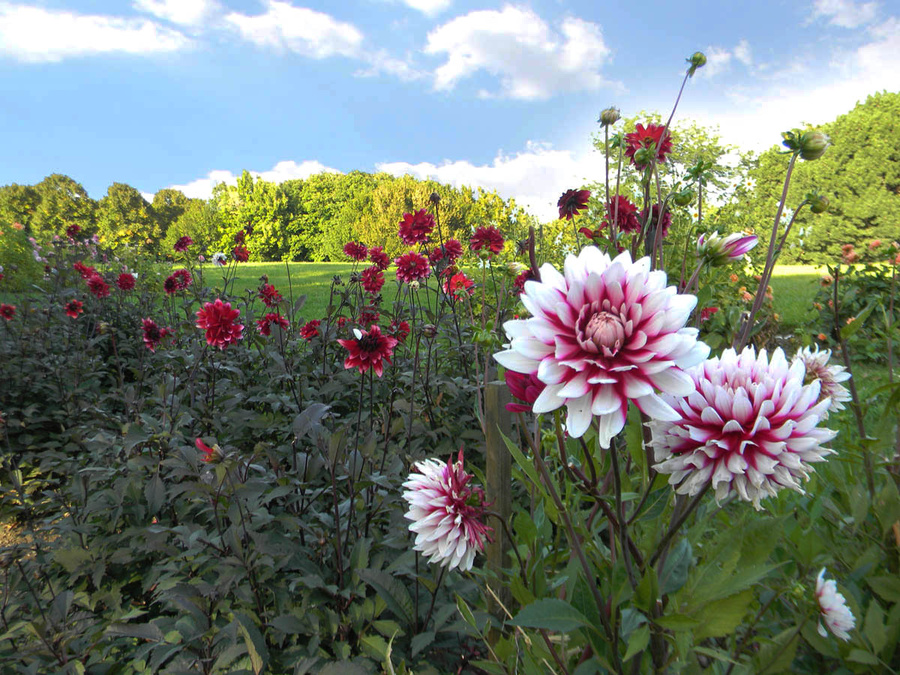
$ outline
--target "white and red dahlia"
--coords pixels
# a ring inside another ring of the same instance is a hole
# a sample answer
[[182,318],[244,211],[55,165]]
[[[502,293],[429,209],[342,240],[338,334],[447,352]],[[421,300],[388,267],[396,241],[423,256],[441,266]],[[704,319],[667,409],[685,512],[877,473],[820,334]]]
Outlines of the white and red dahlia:
[[435,459],[418,462],[414,465],[415,471],[402,486],[406,489],[403,495],[410,507],[404,517],[413,522],[409,526],[410,531],[416,534],[414,548],[427,556],[429,561],[451,569],[458,567],[462,572],[471,569],[477,552],[483,551],[485,542],[490,536],[492,529],[484,523],[484,495],[482,490],[469,484],[473,476],[463,469],[463,453],[461,449],[455,464],[449,460],[445,463]]
[[760,510],[760,499],[777,494],[783,487],[802,492],[800,482],[808,479],[813,463],[820,462],[833,451],[821,446],[837,435],[832,430],[817,427],[830,406],[830,399],[819,400],[820,386],[818,382],[804,384],[805,371],[802,362],[789,363],[780,348],[769,358],[764,349],[757,355],[753,347],[747,347],[739,354],[731,348],[688,372],[696,387],[696,392],[681,398],[664,395],[665,402],[680,412],[677,421],[659,420],[650,423],[657,472],[670,475],[669,482],[680,494],[696,495],[710,482],[719,501],[733,491]]
[[831,355],[831,350],[819,350],[818,345],[814,351],[808,348],[804,348],[798,351],[792,360],[801,362],[805,369],[804,382],[808,384],[817,380],[820,386],[819,399],[830,398],[830,405],[827,412],[843,410],[845,406],[843,404],[851,400],[850,392],[840,383],[849,380],[851,376],[844,367],[837,365],[828,365]]
[[855,618],[852,612],[847,606],[844,596],[837,591],[836,581],[832,580],[825,581],[824,576],[827,569],[823,568],[817,577],[816,590],[816,596],[821,620],[818,626],[818,632],[823,637],[827,637],[827,632],[822,624],[823,620],[828,628],[834,635],[842,640],[847,641],[851,639],[850,631],[855,627]]
[[684,370],[705,360],[710,349],[697,339],[698,329],[684,327],[697,302],[693,295],[678,294],[674,287],[668,287],[664,271],[651,271],[649,257],[633,262],[627,251],[612,259],[595,247],[585,247],[578,256],[568,256],[562,275],[549,263],[540,268],[540,281],[526,281],[520,298],[532,318],[506,322],[503,327],[511,341],[508,350],[495,354],[495,359],[506,368],[519,373],[536,375],[546,386],[533,404],[534,413],[545,413],[567,406],[567,430],[571,436],[581,437],[597,416],[599,442],[605,449],[625,425],[629,400],[652,419],[676,422],[681,416],[657,394],[657,390],[678,397],[694,392],[694,383]]

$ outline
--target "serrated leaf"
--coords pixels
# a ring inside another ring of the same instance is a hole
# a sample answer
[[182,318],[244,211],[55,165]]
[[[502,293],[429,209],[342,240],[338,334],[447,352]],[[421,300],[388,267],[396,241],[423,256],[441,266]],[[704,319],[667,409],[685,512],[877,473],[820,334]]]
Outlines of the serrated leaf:
[[399,618],[404,619],[409,626],[413,624],[414,605],[406,587],[396,579],[383,571],[365,569],[358,572],[361,579],[371,586],[382,599],[390,610]]
[[857,663],[868,665],[879,665],[879,660],[875,655],[860,649],[852,649],[848,655],[847,660]]
[[694,634],[696,640],[712,637],[723,637],[731,634],[740,625],[754,598],[753,591],[749,589],[728,597],[710,602],[693,616],[701,622]]
[[274,618],[269,624],[274,628],[285,634],[307,634],[309,630],[308,626],[299,618],[290,614],[286,614]]
[[691,630],[701,624],[697,619],[679,614],[672,615],[664,616],[654,620],[655,623],[663,628],[677,632]]
[[882,576],[867,578],[867,582],[874,592],[885,601],[892,603],[900,603],[900,578],[892,575],[886,575]]
[[249,617],[241,613],[234,615],[239,631],[243,637],[251,662],[251,666],[255,674],[258,675],[263,671],[268,660],[268,653],[264,639],[256,626]]
[[880,302],[872,302],[860,312],[850,324],[842,328],[840,332],[843,339],[848,339],[858,331],[859,331],[866,320],[879,303]]
[[673,593],[682,588],[687,581],[693,552],[690,542],[687,538],[682,538],[675,545],[669,553],[659,579],[659,591],[661,595]]
[[145,498],[147,499],[149,512],[152,514],[158,513],[166,498],[166,488],[158,472],[148,481],[145,490]]
[[773,638],[771,642],[765,642],[760,648],[754,659],[756,671],[759,675],[768,674],[774,675],[781,672],[790,671],[800,640],[800,633],[795,626],[782,632]]
[[884,621],[885,617],[884,613],[877,601],[873,598],[870,602],[866,615],[864,625],[864,634],[871,644],[875,654],[880,653],[887,643],[887,634]]
[[650,635],[649,626],[643,625],[633,632],[629,639],[627,649],[622,661],[626,662],[639,653],[645,650],[649,643]]
[[298,439],[304,436],[320,427],[321,420],[331,407],[328,405],[316,402],[311,404],[296,416],[294,419],[292,428],[295,435]]
[[411,653],[414,658],[422,651],[432,644],[434,642],[436,635],[434,631],[428,631],[426,632],[417,634],[412,638],[411,645]]
[[570,604],[562,600],[551,598],[545,598],[525,607],[508,623],[515,626],[564,632],[571,631],[581,627],[591,626],[589,620]]

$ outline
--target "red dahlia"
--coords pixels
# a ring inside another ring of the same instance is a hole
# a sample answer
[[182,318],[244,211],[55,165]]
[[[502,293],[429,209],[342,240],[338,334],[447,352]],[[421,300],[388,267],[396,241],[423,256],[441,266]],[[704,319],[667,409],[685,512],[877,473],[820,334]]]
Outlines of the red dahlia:
[[83,314],[83,303],[77,300],[72,300],[65,304],[64,308],[66,315],[73,319],[77,319],[82,312]]
[[[668,209],[666,209],[662,217],[662,235],[667,236],[671,224],[671,215]],[[654,204],[652,207],[651,219],[647,223],[648,226],[655,226],[659,219],[659,204]],[[641,219],[644,220],[647,216],[647,211],[645,208],[641,213]]]
[[235,259],[239,262],[247,262],[249,259],[249,251],[244,245],[238,245],[234,247],[232,252]]
[[570,189],[563,193],[558,202],[559,214],[559,218],[569,220],[573,219],[579,212],[586,209],[591,192],[587,190],[574,190]]
[[223,349],[241,339],[244,326],[234,321],[240,314],[239,310],[232,308],[230,303],[223,303],[219,298],[213,303],[208,302],[197,313],[197,327],[205,330],[207,343],[211,346]]
[[412,214],[408,213],[404,214],[403,218],[400,222],[399,231],[399,236],[405,245],[412,246],[422,243],[426,243],[430,234],[435,226],[434,218],[423,209],[421,209]]
[[410,283],[414,281],[424,280],[430,275],[431,271],[430,265],[427,259],[420,254],[413,251],[410,251],[394,260],[397,266],[396,277],[402,282]]
[[645,169],[648,164],[639,164],[635,159],[635,153],[639,148],[655,149],[655,155],[658,163],[665,162],[667,156],[672,150],[671,136],[666,133],[665,141],[661,142],[663,135],[666,131],[666,127],[661,125],[649,124],[645,127],[641,124],[636,124],[634,132],[625,135],[626,145],[625,154],[639,170]]
[[617,231],[628,233],[635,232],[640,230],[637,207],[626,198],[618,194],[607,205],[607,218],[608,222],[615,222]]
[[523,374],[508,370],[505,373],[505,380],[511,395],[525,403],[509,403],[505,405],[506,409],[512,412],[531,412],[533,404],[546,386],[535,374]]
[[151,352],[155,352],[156,348],[163,339],[173,334],[171,328],[160,328],[151,318],[144,318],[142,321],[143,341],[146,346]]
[[277,291],[273,285],[266,283],[259,287],[258,296],[267,307],[273,307],[283,300],[283,296]]
[[178,290],[184,290],[192,284],[193,278],[189,270],[183,269],[177,269],[171,276],[175,279]]
[[342,251],[351,259],[357,261],[365,261],[368,255],[368,249],[364,244],[357,242],[350,241],[345,244]]
[[[318,329],[321,322],[318,320],[310,320],[299,329],[299,334],[304,340],[311,341],[313,337],[317,336],[319,333]],[[340,326],[340,319],[339,324]]]
[[492,254],[498,254],[503,250],[504,244],[504,240],[499,230],[492,226],[487,227],[478,227],[470,239],[469,249],[476,252],[485,249]]
[[71,224],[66,229],[66,233],[67,237],[74,239],[80,233],[82,228],[76,224]]
[[174,246],[174,251],[179,252],[184,252],[194,243],[191,237],[187,236],[181,236],[176,242]]
[[277,313],[267,313],[263,318],[256,321],[258,332],[264,336],[269,336],[271,333],[271,326],[274,324],[279,326],[283,330],[287,330],[289,327],[289,323],[286,318]]
[[461,243],[455,239],[449,239],[443,244],[444,252],[447,257],[450,264],[454,263],[463,255],[463,249]]
[[235,244],[240,245],[244,244],[246,235],[244,230],[239,230],[234,236],[234,240]]
[[377,265],[373,265],[362,272],[361,279],[363,287],[367,292],[374,295],[380,292],[385,282],[384,274]]
[[531,269],[527,269],[518,274],[514,282],[514,288],[518,294],[522,294],[524,291],[525,282],[534,278]]
[[470,295],[474,294],[474,282],[462,272],[457,272],[444,282],[444,292],[450,295],[461,297],[466,294]]
[[164,280],[164,289],[167,295],[171,295],[179,290],[179,286],[178,281],[174,276],[175,275],[171,275]]
[[383,250],[382,246],[374,246],[369,251],[369,260],[381,270],[386,270],[390,264],[390,260],[387,254]]
[[364,307],[361,311],[359,319],[359,325],[368,325],[377,324],[380,319],[380,314],[375,307]]
[[9,322],[15,315],[15,306],[8,304],[0,304],[0,315]]
[[110,287],[102,277],[98,274],[95,274],[87,280],[87,284],[90,291],[96,298],[100,299],[110,295]]
[[79,273],[82,278],[86,280],[96,274],[96,271],[93,267],[85,265],[82,262],[78,261],[73,264],[73,268]]
[[129,291],[135,289],[135,278],[133,274],[129,273],[122,273],[117,277],[116,283],[119,289],[125,291]]
[[388,328],[388,331],[391,336],[397,338],[399,343],[403,343],[410,334],[410,325],[406,320],[398,322],[394,319]]
[[391,363],[391,358],[394,348],[399,341],[395,338],[383,335],[378,325],[372,325],[368,331],[354,330],[355,339],[338,339],[339,343],[348,350],[349,354],[345,360],[344,365],[345,369],[357,368],[363,374],[371,368],[379,378],[383,373],[383,362]]

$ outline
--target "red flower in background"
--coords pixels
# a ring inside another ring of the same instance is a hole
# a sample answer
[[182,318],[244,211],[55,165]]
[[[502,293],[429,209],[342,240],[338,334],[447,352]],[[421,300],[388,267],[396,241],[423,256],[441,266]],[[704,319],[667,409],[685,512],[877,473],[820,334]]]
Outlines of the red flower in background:
[[709,307],[702,308],[700,315],[700,319],[701,323],[709,320],[713,315],[719,311],[719,308],[714,306]]
[[514,288],[518,294],[522,294],[524,291],[525,282],[534,278],[531,269],[527,269],[518,274],[514,282]]
[[444,291],[448,294],[459,296],[466,294],[472,295],[474,292],[474,282],[462,272],[458,272],[450,277],[444,284]]
[[283,300],[283,296],[277,291],[273,285],[266,283],[259,287],[258,296],[267,307],[273,307]]
[[377,324],[380,319],[380,314],[375,307],[364,307],[361,311],[359,319],[359,325],[368,325]]
[[191,272],[186,269],[178,269],[171,276],[175,279],[179,290],[183,290],[187,288],[192,284],[193,280]]
[[167,295],[171,295],[179,290],[179,285],[178,280],[173,276],[175,275],[171,275],[164,280],[164,289]]
[[372,325],[368,331],[354,330],[355,339],[338,339],[339,343],[348,350],[349,354],[345,360],[344,365],[345,369],[357,368],[362,375],[371,369],[380,377],[383,373],[383,364],[386,360],[390,365],[394,347],[399,343],[396,338],[383,335],[378,325]]
[[246,235],[244,230],[239,230],[234,236],[234,240],[235,244],[240,245],[244,244]]
[[83,314],[83,303],[77,300],[72,300],[65,304],[64,308],[66,315],[73,319],[77,319],[82,312]]
[[498,254],[503,250],[504,244],[504,240],[499,230],[492,226],[487,227],[477,227],[470,240],[469,246],[471,250],[476,252],[485,249],[492,254]]
[[[664,211],[662,218],[662,235],[667,236],[671,223],[671,215],[668,208]],[[657,223],[659,219],[659,203],[652,205],[651,219],[646,221],[648,227]],[[644,220],[647,215],[647,211],[645,208],[641,213],[641,219]]]
[[264,336],[271,336],[271,326],[274,324],[280,326],[282,330],[287,330],[289,327],[289,323],[286,318],[277,313],[267,313],[263,318],[256,321],[257,325],[257,329],[260,334]]
[[639,170],[645,168],[648,164],[639,164],[635,159],[635,152],[641,148],[651,149],[655,147],[657,163],[666,162],[666,157],[672,150],[671,136],[667,133],[665,140],[661,143],[663,135],[666,131],[666,127],[654,124],[649,124],[645,127],[641,124],[636,124],[634,132],[625,135],[626,146],[625,154]]
[[73,268],[79,273],[82,278],[86,280],[95,275],[97,271],[93,267],[85,265],[82,262],[78,261],[73,264]]
[[191,237],[187,236],[181,236],[176,242],[174,246],[174,252],[184,252],[194,243]]
[[87,284],[90,291],[96,298],[101,299],[110,295],[110,287],[102,277],[97,274],[95,274],[87,280]]
[[628,233],[635,232],[640,230],[640,222],[638,218],[637,206],[621,195],[616,195],[607,205],[607,221],[610,223],[615,222],[618,231]]
[[424,280],[430,275],[431,271],[430,265],[427,259],[420,254],[413,251],[410,251],[394,260],[397,266],[396,276],[401,282],[410,283],[414,281]]
[[319,335],[319,327],[321,322],[318,320],[310,320],[299,329],[299,334],[304,340],[311,341],[313,337]]
[[9,304],[0,304],[0,314],[4,319],[8,321],[12,320],[15,315],[15,306]]
[[239,262],[247,262],[249,259],[249,251],[244,245],[238,245],[234,247],[232,252],[235,259]]
[[205,304],[201,310],[197,311],[197,327],[205,330],[207,343],[211,346],[223,349],[241,339],[244,326],[234,321],[240,314],[239,310],[232,308],[230,303],[223,303],[220,299],[216,299],[214,303],[209,302]]
[[66,233],[67,237],[74,239],[77,235],[81,233],[82,228],[76,224],[71,224],[66,229]]
[[444,252],[450,264],[455,263],[463,254],[463,248],[460,242],[455,239],[447,239],[443,246]]
[[122,273],[117,277],[116,283],[119,289],[125,291],[129,291],[135,289],[135,276],[130,273]]
[[398,343],[403,343],[410,334],[410,326],[408,322],[404,320],[398,322],[394,319],[388,327],[388,331],[391,336],[397,338]]
[[201,461],[209,463],[215,461],[219,455],[220,452],[217,446],[210,447],[203,442],[201,438],[196,438],[195,443],[196,448],[202,453]]
[[384,274],[377,265],[373,265],[362,272],[361,279],[363,287],[368,293],[375,295],[381,290],[385,282]]
[[344,244],[343,251],[347,256],[356,261],[365,261],[368,255],[368,249],[364,244],[351,241]]
[[435,222],[433,216],[429,214],[422,208],[413,214],[406,213],[400,222],[399,231],[399,236],[405,245],[410,246],[428,242],[428,237],[435,227]]
[[570,189],[563,193],[558,202],[559,214],[559,218],[569,220],[573,219],[579,212],[587,208],[587,204],[591,194],[589,190],[574,190]]
[[523,374],[508,370],[505,372],[505,379],[512,396],[524,402],[525,403],[509,403],[505,405],[506,409],[512,412],[531,412],[533,404],[544,389],[546,385],[538,378],[536,374]]
[[390,264],[390,260],[387,254],[383,252],[383,247],[379,246],[374,246],[369,251],[369,260],[381,270],[386,270]]
[[428,252],[428,257],[429,261],[433,266],[439,262],[443,259],[445,254],[442,246],[435,246],[432,250]]
[[156,348],[163,339],[173,334],[171,328],[160,328],[151,318],[144,318],[142,321],[143,341],[145,345],[151,352],[155,352]]

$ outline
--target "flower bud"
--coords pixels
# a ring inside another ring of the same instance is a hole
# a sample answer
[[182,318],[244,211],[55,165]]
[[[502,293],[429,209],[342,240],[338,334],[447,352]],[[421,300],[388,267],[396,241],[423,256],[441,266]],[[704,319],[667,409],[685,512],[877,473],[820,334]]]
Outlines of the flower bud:
[[707,59],[704,53],[698,51],[691,55],[687,60],[690,65],[687,76],[692,77],[697,70],[705,65],[707,61]]
[[815,131],[805,133],[799,138],[800,156],[801,158],[808,161],[816,160],[822,156],[831,143],[829,136],[821,132]]
[[620,114],[618,109],[614,107],[610,107],[601,111],[598,121],[602,126],[610,126],[616,123],[620,118]]
[[806,197],[809,200],[811,212],[815,214],[820,214],[827,211],[829,204],[829,200],[824,196],[816,194],[811,194]]
[[742,233],[734,233],[723,238],[717,231],[708,235],[704,234],[699,237],[697,245],[697,256],[704,262],[712,266],[719,266],[742,259],[746,253],[756,246],[758,239],[755,235],[746,235]]
[[436,192],[432,192],[429,199],[432,204],[437,205],[439,204],[441,199],[440,195]]
[[636,150],[633,157],[635,165],[639,168],[645,167],[653,163],[654,156],[649,148],[641,147]]
[[431,324],[425,324],[422,328],[422,332],[423,336],[427,339],[433,339],[437,334],[437,329],[435,325]]
[[526,265],[518,261],[512,261],[507,264],[506,269],[509,274],[514,277],[529,268]]
[[694,200],[695,192],[690,188],[686,188],[675,194],[673,200],[677,206],[687,206]]

